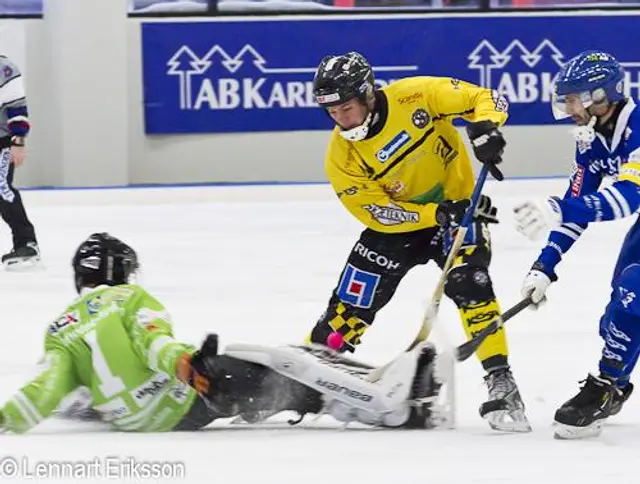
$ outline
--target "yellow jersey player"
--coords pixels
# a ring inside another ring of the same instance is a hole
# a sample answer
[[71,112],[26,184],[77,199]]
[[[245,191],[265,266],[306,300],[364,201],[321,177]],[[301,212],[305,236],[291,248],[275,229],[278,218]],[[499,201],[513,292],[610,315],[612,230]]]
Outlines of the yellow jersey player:
[[[317,102],[336,123],[326,154],[326,173],[340,201],[366,227],[352,249],[326,310],[309,335],[308,342],[326,344],[328,336],[338,331],[345,340],[341,350],[354,351],[379,310],[389,302],[405,274],[415,266],[433,260],[442,267],[456,230],[470,202],[474,181],[470,158],[452,121],[460,117],[470,122],[467,128],[477,158],[498,175],[495,165],[499,163],[506,143],[498,128],[507,120],[507,101],[496,92],[451,78],[415,77],[398,80],[381,89],[375,88],[372,67],[360,53],[351,52],[344,55],[328,56],[321,61],[314,78],[314,94]],[[445,294],[458,306],[466,334],[470,338],[498,317],[500,310],[488,271],[491,255],[488,223],[497,223],[496,210],[488,197],[482,196],[463,247],[447,277]],[[477,354],[486,372],[489,400],[481,405],[480,412],[495,430],[530,431],[523,404],[509,365],[505,329],[500,329],[479,347]]]

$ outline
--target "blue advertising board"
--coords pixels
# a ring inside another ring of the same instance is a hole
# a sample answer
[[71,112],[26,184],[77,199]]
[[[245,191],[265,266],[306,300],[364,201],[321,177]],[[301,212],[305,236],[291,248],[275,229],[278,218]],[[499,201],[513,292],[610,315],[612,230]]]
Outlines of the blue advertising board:
[[[331,121],[314,102],[311,83],[316,66],[325,55],[355,50],[365,55],[373,66],[378,84],[382,86],[400,78],[418,75],[450,76],[498,90],[510,101],[510,125],[536,125],[554,122],[549,104],[553,76],[564,62],[582,50],[603,49],[615,55],[626,68],[628,93],[638,99],[640,88],[640,51],[635,47],[640,16],[528,16],[481,16],[382,18],[316,19],[142,23],[142,40],[145,125],[147,134],[281,131],[330,129]],[[606,35],[582,35],[586,32],[606,32]]]

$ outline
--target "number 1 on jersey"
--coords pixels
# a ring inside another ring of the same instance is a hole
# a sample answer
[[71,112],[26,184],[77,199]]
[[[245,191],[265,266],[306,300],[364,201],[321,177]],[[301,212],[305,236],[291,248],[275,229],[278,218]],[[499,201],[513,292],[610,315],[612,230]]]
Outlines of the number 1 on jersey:
[[94,330],[85,334],[84,338],[91,348],[92,352],[92,364],[95,372],[98,376],[101,383],[99,389],[104,397],[108,399],[126,389],[125,385],[121,378],[112,373],[97,340],[97,332]]

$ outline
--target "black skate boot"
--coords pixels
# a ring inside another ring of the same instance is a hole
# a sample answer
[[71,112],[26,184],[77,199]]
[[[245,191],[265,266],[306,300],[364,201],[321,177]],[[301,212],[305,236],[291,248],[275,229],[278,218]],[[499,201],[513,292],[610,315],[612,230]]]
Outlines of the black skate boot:
[[15,248],[10,252],[2,256],[2,262],[7,270],[16,271],[23,270],[27,270],[36,266],[40,260],[40,252],[38,246],[35,242],[30,242],[23,246]]
[[410,400],[412,404],[408,420],[404,423],[403,427],[415,429],[419,428],[424,429],[432,428],[439,424],[437,420],[437,416],[434,412],[437,402],[439,393],[442,383],[437,380],[435,376],[435,369],[436,351],[434,345],[426,344],[422,350],[417,362],[416,372],[412,385]]
[[620,411],[625,403],[633,392],[634,386],[632,383],[628,383],[622,387],[617,387],[616,392],[614,392],[610,414],[612,416],[617,415]]
[[566,402],[555,412],[555,437],[559,439],[576,439],[600,435],[605,419],[610,416],[614,397],[617,390],[614,383],[610,380],[601,376],[596,376],[589,374],[586,380],[579,382],[584,384],[577,395]]
[[509,368],[502,368],[490,372],[485,378],[489,394],[489,400],[483,403],[480,407],[480,415],[487,420],[490,426],[494,430],[508,432],[530,432],[532,429],[525,414],[525,407],[516,384],[513,376]]

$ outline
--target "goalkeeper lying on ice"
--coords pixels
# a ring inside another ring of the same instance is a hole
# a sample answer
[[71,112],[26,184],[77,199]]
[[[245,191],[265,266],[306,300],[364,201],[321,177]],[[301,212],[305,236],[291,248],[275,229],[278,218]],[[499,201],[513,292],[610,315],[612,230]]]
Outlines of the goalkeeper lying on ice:
[[265,347],[256,345],[236,345],[228,347],[225,354],[218,354],[217,336],[209,335],[199,350],[173,339],[171,321],[163,305],[139,286],[128,282],[139,266],[137,254],[129,245],[105,233],[91,235],[77,250],[72,261],[78,297],[46,331],[43,371],[18,391],[0,410],[0,429],[17,433],[26,432],[53,414],[64,397],[84,386],[91,393],[91,409],[115,430],[144,432],[200,429],[218,418],[240,416],[251,423],[284,410],[307,414],[327,413],[342,422],[356,421],[371,425],[408,428],[429,428],[434,424],[437,395],[441,384],[434,378],[435,348],[427,344],[402,355],[385,367],[375,368],[341,356],[324,347],[314,346]]

